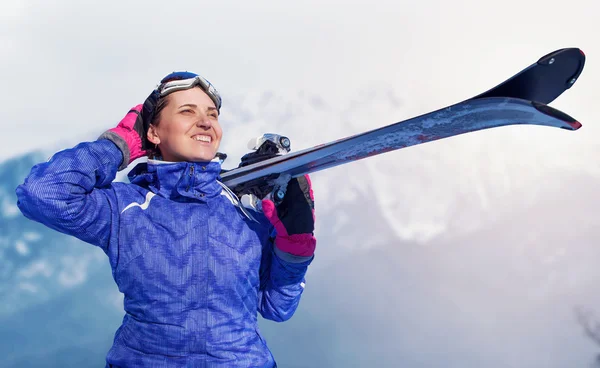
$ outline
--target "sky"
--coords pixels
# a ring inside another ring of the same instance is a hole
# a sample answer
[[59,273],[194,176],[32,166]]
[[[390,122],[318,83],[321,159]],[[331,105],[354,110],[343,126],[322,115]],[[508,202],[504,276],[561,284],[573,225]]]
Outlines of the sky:
[[[499,3],[463,0],[449,2],[440,0],[406,1],[305,1],[301,2],[253,1],[137,1],[101,2],[61,0],[51,2],[39,1],[4,0],[0,5],[0,76],[6,87],[1,90],[0,128],[4,139],[0,149],[0,160],[33,150],[75,143],[78,137],[113,127],[131,106],[141,103],[161,77],[174,70],[190,70],[204,75],[218,88],[224,99],[222,122],[229,119],[228,102],[251,91],[273,91],[277,93],[308,91],[317,94],[333,107],[340,106],[356,96],[359,91],[370,88],[391,88],[402,97],[402,108],[383,116],[375,112],[361,112],[359,123],[366,128],[375,128],[465,99],[496,85],[549,52],[564,47],[581,47],[588,56],[587,66],[576,86],[553,105],[573,115],[583,123],[585,130],[577,133],[576,144],[594,142],[594,88],[599,79],[597,55],[600,50],[596,37],[600,32],[595,16],[600,6],[594,0],[554,1],[528,0],[509,0]],[[327,122],[306,120],[304,124],[318,136],[321,126]],[[545,130],[536,137],[556,137]],[[245,145],[249,137],[235,138]]]

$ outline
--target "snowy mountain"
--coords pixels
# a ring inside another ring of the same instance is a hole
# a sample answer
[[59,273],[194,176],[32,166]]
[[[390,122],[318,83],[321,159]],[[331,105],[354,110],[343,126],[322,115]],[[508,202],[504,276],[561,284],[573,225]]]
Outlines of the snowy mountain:
[[[5,162],[0,167],[0,203],[2,203],[2,220],[0,224],[0,294],[3,302],[0,307],[0,317],[9,316],[27,306],[45,302],[63,292],[86,282],[88,274],[105,267],[103,253],[72,238],[60,236],[53,231],[37,223],[27,220],[17,208],[14,191],[34,164],[46,160],[40,155],[33,154]],[[54,238],[58,241],[47,241]]]
[[[314,174],[317,221],[317,257],[307,276],[305,296],[296,315],[283,325],[261,320],[261,327],[281,367],[429,367],[433,366],[544,367],[586,366],[600,349],[585,338],[572,313],[576,305],[600,308],[600,298],[595,291],[600,275],[595,265],[600,253],[596,243],[600,221],[594,214],[600,200],[594,189],[600,184],[597,167],[573,161],[574,154],[591,148],[575,147],[579,132],[551,131],[547,128],[518,127],[482,132],[398,151]],[[122,298],[113,282],[104,254],[99,249],[49,230],[24,218],[15,206],[14,190],[35,163],[44,161],[51,152],[23,156],[0,164],[0,300],[0,354],[3,367],[72,367],[101,366],[122,316]],[[401,106],[400,101],[409,100],[382,85],[362,90],[347,103],[332,102],[308,92],[250,93],[228,99],[221,119],[225,134],[222,150],[229,154],[225,167],[235,167],[248,139],[267,131],[289,135],[296,150],[388,124],[424,112]],[[97,132],[84,139],[95,139]]]
[[32,154],[5,162],[0,165],[0,202],[4,204],[0,224],[0,298],[3,302],[0,307],[0,354],[2,358],[2,366],[29,367],[36,366],[47,366],[48,358],[56,366],[83,366],[76,362],[84,363],[92,357],[97,361],[103,359],[103,352],[98,350],[97,341],[101,342],[100,347],[106,349],[122,315],[122,299],[112,280],[110,269],[101,250],[77,240],[52,231],[37,223],[27,220],[17,208],[14,190],[21,182],[34,164],[44,161],[46,156],[39,154]]

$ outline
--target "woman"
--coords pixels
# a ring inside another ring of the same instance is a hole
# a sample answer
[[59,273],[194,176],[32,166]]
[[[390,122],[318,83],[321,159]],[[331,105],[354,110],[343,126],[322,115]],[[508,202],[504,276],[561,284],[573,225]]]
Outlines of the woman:
[[[94,142],[85,142],[56,154],[47,162],[34,166],[24,183],[17,188],[18,206],[26,217],[100,247],[107,254],[115,281],[124,296],[125,316],[106,359],[108,367],[276,367],[275,361],[257,327],[257,314],[274,321],[286,321],[294,314],[303,291],[305,274],[314,257],[314,202],[309,177],[290,180],[284,201],[276,207],[269,199],[262,200],[262,213],[243,207],[218,180],[222,163],[215,157],[223,134],[218,119],[221,106],[220,95],[207,80],[193,73],[176,72],[165,77],[144,103],[133,108],[116,127],[107,131]],[[131,183],[113,182],[117,172],[126,168],[132,161],[146,155],[150,156],[147,163],[138,164],[128,175]]]

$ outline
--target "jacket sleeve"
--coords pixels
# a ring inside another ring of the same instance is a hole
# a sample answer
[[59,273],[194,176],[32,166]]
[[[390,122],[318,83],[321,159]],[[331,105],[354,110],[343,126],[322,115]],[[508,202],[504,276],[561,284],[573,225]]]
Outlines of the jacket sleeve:
[[314,255],[310,257],[300,257],[281,251],[274,245],[273,238],[269,237],[263,244],[263,250],[260,271],[260,284],[258,309],[263,318],[278,322],[282,322],[290,319],[295,312],[299,304],[305,285],[305,275],[310,264],[314,260]]
[[97,141],[81,143],[73,148],[58,152],[47,162],[35,165],[22,184],[16,188],[17,206],[26,217],[58,231],[75,237],[83,241],[101,247],[107,254],[111,232],[116,232],[118,210],[116,208],[116,199],[110,185],[122,160],[122,152],[109,140],[102,139]]

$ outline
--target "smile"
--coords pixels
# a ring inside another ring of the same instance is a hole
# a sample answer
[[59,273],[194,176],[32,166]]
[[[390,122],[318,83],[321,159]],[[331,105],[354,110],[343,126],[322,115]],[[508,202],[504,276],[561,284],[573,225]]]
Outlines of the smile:
[[207,135],[195,135],[191,137],[196,141],[198,141],[210,143],[212,142],[212,137]]

